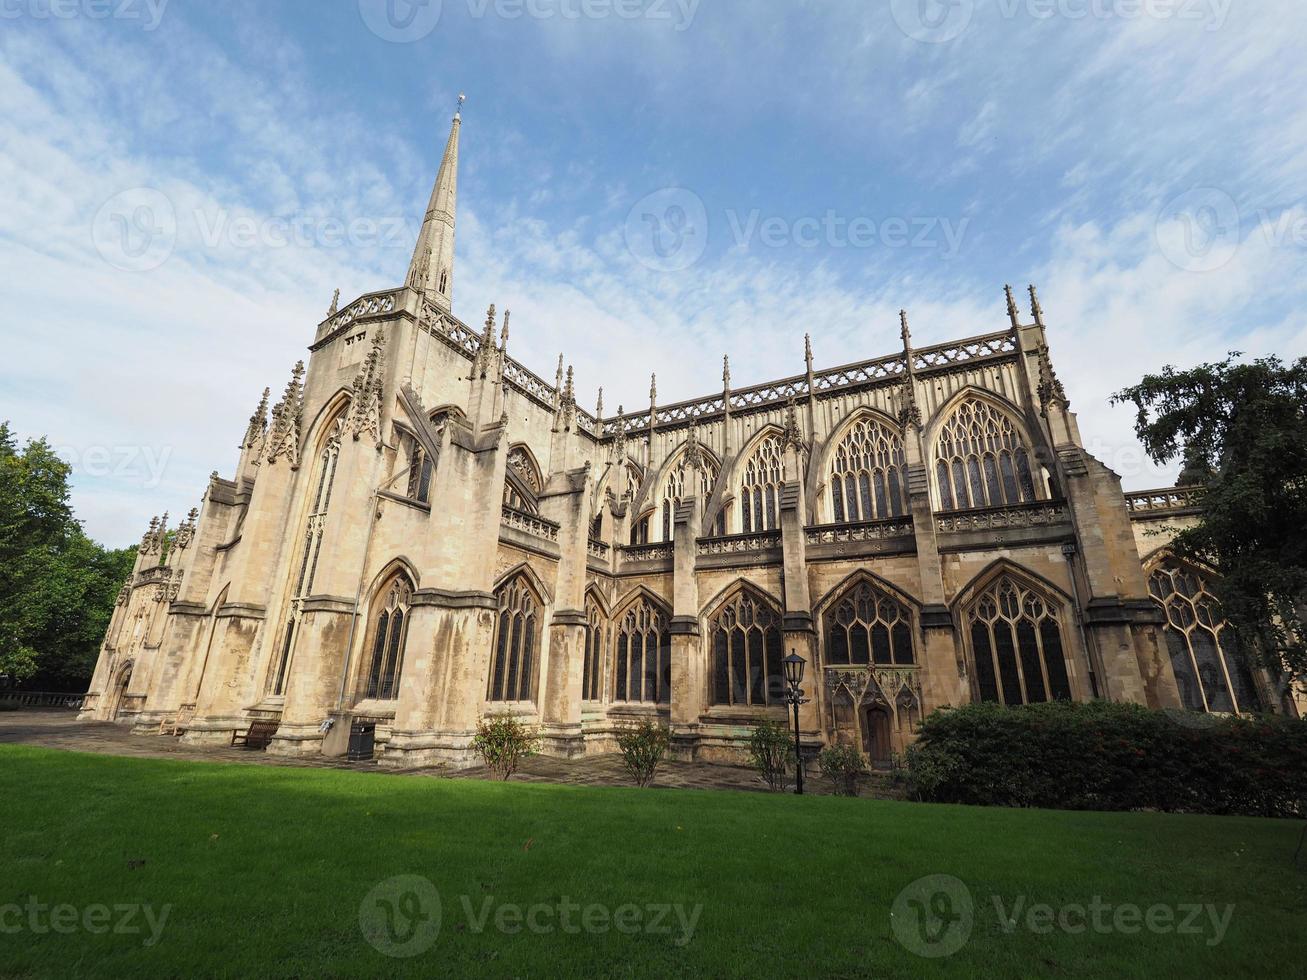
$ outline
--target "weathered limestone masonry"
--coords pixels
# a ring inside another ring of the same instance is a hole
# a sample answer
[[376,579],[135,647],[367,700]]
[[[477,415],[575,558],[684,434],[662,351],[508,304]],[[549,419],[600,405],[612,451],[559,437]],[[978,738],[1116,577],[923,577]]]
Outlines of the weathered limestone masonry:
[[189,742],[225,742],[256,719],[277,722],[271,753],[343,753],[352,725],[371,730],[383,765],[469,764],[478,720],[507,711],[539,726],[546,752],[567,757],[612,750],[621,728],[646,717],[667,723],[680,758],[738,761],[756,719],[786,720],[781,659],[793,650],[808,663],[800,728],[807,747],[847,740],[881,764],[908,745],[925,713],[979,698],[1014,703],[1095,697],[1204,711],[1293,710],[1267,678],[1235,657],[1207,588],[1211,572],[1181,564],[1167,552],[1168,529],[1194,517],[1193,489],[1123,494],[1118,476],[1086,452],[1050,354],[1048,330],[1033,286],[1025,314],[1009,288],[1003,328],[953,343],[916,347],[904,313],[899,351],[821,371],[805,338],[802,374],[737,390],[724,360],[721,392],[688,402],[659,406],[655,380],[647,409],[604,416],[578,407],[572,370],[560,359],[552,384],[508,356],[510,314],[490,308],[479,330],[451,313],[460,117],[455,116],[405,284],[332,306],[274,406],[267,389],[247,427],[233,478],[212,475],[201,504],[177,529],[153,520],[106,636],[83,714],[155,731],[176,724]]

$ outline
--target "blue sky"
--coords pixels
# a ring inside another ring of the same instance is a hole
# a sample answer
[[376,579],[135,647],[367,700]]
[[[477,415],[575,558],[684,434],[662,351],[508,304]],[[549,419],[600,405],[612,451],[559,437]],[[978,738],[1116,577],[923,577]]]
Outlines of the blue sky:
[[74,504],[93,536],[119,546],[137,538],[153,513],[193,507],[212,468],[229,474],[246,420],[265,384],[279,391],[338,287],[345,298],[401,281],[458,93],[465,91],[455,313],[478,324],[488,303],[513,309],[513,353],[546,377],[565,351],[587,407],[602,383],[607,409],[644,407],[652,370],[663,402],[715,391],[726,352],[736,387],[801,371],[804,332],[811,332],[818,367],[881,355],[897,349],[897,309],[907,307],[920,345],[1003,328],[1002,284],[1039,284],[1055,357],[1089,448],[1138,489],[1174,479],[1141,458],[1127,409],[1108,407],[1107,395],[1164,363],[1191,364],[1231,350],[1307,354],[1307,58],[1307,7],[1294,0],[839,0],[755,3],[733,0],[345,0],[201,3],[196,0],[3,0],[0,4],[0,317],[0,413],[24,436],[45,434],[74,465]]

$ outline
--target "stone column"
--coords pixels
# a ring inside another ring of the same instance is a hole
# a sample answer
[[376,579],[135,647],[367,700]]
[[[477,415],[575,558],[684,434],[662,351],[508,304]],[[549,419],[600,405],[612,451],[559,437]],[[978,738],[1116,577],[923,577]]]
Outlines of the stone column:
[[549,627],[549,649],[546,674],[542,681],[540,692],[543,748],[547,753],[564,757],[584,755],[581,719],[583,674],[587,619],[584,611],[588,533],[588,504],[591,488],[589,464],[580,469],[553,475],[541,496],[540,505],[542,515],[559,524],[560,561],[557,574],[553,615]]
[[[823,666],[820,661],[811,603],[806,561],[806,540],[803,522],[803,492],[800,482],[792,481],[782,485],[780,496],[780,524],[783,561],[783,654],[798,653],[807,663],[803,684],[806,702],[800,706],[799,721],[801,743],[805,744],[805,758],[824,742],[826,716]],[[786,453],[787,457],[795,452],[791,447]]]
[[701,717],[704,710],[704,656],[698,612],[699,598],[695,567],[701,519],[701,502],[696,498],[689,498],[677,506],[673,518],[673,615],[669,625],[671,636],[671,695],[670,718],[672,757],[692,762],[697,753]]

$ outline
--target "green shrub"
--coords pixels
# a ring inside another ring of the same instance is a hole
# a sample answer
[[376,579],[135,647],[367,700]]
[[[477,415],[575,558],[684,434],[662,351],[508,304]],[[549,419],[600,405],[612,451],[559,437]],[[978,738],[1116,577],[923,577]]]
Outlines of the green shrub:
[[534,754],[538,751],[539,739],[537,731],[510,715],[491,715],[480,720],[472,745],[482,756],[488,768],[502,779],[507,780],[516,770],[521,759]]
[[978,704],[933,713],[922,726],[919,739],[906,755],[906,788],[911,798],[927,801],[1065,809],[1134,810],[1275,816],[1300,815],[1299,793],[1307,781],[1307,722],[1278,718],[1251,719],[1151,710],[1137,705],[1098,701],[1086,703],[1057,702],[1019,707]]
[[777,722],[765,719],[756,721],[749,742],[750,762],[770,789],[777,792],[786,790],[788,773],[794,758],[793,738],[785,726]]
[[651,783],[670,743],[670,734],[668,729],[646,719],[639,724],[619,734],[617,740],[626,768],[639,787],[646,787]]
[[866,772],[866,765],[860,752],[851,745],[837,744],[824,748],[818,756],[818,766],[823,775],[832,782],[836,795],[853,797],[858,795],[860,780]]

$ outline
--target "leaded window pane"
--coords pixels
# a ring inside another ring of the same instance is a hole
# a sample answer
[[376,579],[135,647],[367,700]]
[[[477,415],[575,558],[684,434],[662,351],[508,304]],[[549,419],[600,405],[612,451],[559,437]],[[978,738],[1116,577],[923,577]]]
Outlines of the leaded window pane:
[[969,398],[956,407],[942,428],[935,445],[935,470],[941,506],[944,510],[1008,506],[1036,499],[1027,453],[1020,430],[1008,413],[984,399]]
[[833,517],[836,523],[883,519],[902,513],[898,495],[906,465],[901,436],[896,430],[869,416],[857,418],[841,438],[831,457],[830,472]]
[[1004,574],[976,597],[965,612],[969,627],[978,694],[982,701],[998,701],[1011,705],[1042,702],[1051,698],[1070,700],[1071,694],[1057,606],[1049,597]]
[[1168,558],[1158,565],[1150,575],[1150,594],[1168,617],[1165,632],[1172,669],[1182,702],[1190,710],[1224,712],[1255,712],[1261,710],[1262,703],[1246,659],[1236,648],[1216,600],[1209,590],[1206,577],[1197,569]]
[[729,705],[761,705],[783,703],[783,695],[775,692],[780,689],[770,682],[769,672],[779,667],[782,642],[779,611],[750,589],[743,589],[723,605],[709,620],[709,636],[714,655],[714,703]]

